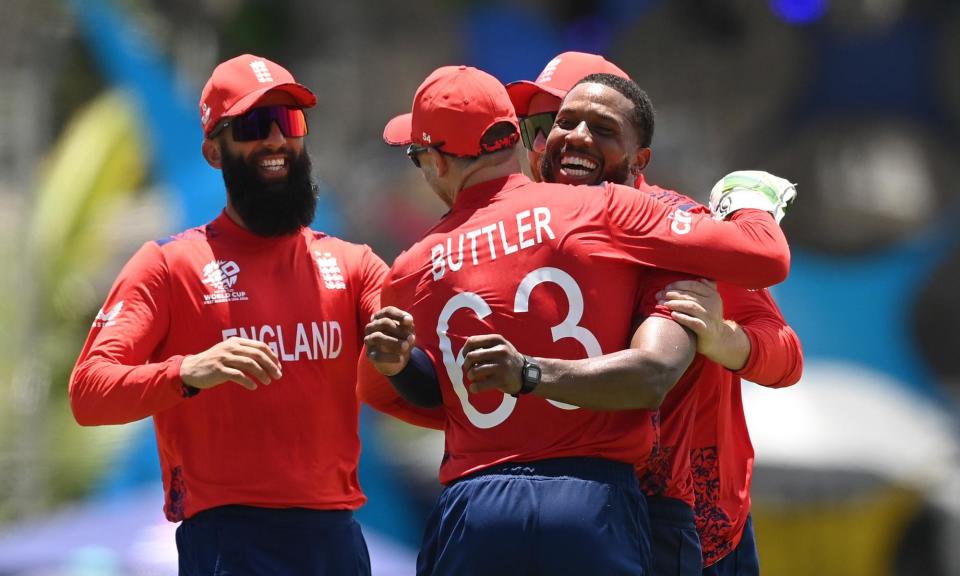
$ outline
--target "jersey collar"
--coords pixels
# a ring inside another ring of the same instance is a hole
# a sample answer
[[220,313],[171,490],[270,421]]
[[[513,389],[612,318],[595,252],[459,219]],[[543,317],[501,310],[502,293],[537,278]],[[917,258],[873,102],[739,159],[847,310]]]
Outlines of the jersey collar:
[[473,208],[486,205],[495,196],[532,182],[530,179],[522,173],[515,173],[510,175],[482,182],[464,189],[458,193],[451,210],[455,211],[464,208]]

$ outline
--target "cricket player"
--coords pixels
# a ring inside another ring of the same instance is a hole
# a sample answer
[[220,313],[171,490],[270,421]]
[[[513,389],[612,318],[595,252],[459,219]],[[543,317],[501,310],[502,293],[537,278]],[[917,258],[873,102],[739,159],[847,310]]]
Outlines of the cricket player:
[[379,291],[388,267],[366,246],[352,244],[307,228],[314,216],[317,194],[310,178],[310,160],[303,141],[308,129],[305,110],[315,105],[316,97],[284,68],[266,58],[245,54],[217,65],[203,90],[199,103],[205,160],[223,173],[227,196],[225,211],[209,224],[143,245],[121,271],[91,329],[70,378],[70,400],[76,420],[83,426],[121,424],[153,416],[166,498],[164,510],[170,522],[181,522],[176,535],[181,575],[238,574],[371,574],[366,544],[352,512],[366,501],[357,480],[359,407],[355,394],[356,367],[365,324],[379,307]]
[[[798,382],[802,369],[802,353],[798,337],[786,323],[768,291],[751,292],[736,287],[702,280],[671,285],[663,296],[666,305],[674,311],[673,318],[697,334],[699,355],[660,407],[660,440],[649,462],[638,469],[643,489],[648,498],[653,539],[654,575],[700,574],[702,563],[710,574],[759,574],[759,567],[749,514],[749,482],[752,475],[753,452],[745,422],[740,391],[740,376],[769,387],[783,387]],[[610,133],[595,110],[602,94],[622,84],[627,74],[598,55],[572,52],[561,54],[549,62],[537,80],[511,83],[507,88],[518,114],[529,161],[539,164],[547,145],[547,136],[553,137],[557,153],[563,146],[580,150],[600,160],[611,139],[623,144],[623,133]],[[559,161],[548,159],[543,177],[546,181],[596,185],[603,180],[632,185],[669,205],[694,213],[709,213],[707,208],[682,195],[647,183],[641,171],[632,174],[622,168],[618,157],[602,164],[604,169],[576,177],[557,169]],[[563,125],[554,126],[561,100],[576,83],[598,84],[582,78],[590,74],[607,85],[579,87],[574,99],[564,102]],[[651,119],[648,137],[636,134],[634,139],[649,148],[653,123]],[[606,110],[608,114],[625,115],[629,110]],[[577,130],[563,128],[576,123]]]
[[[649,345],[623,350],[635,328],[624,311],[639,308],[656,312],[644,271],[668,261],[679,271],[720,277],[752,287],[782,279],[786,245],[773,218],[755,210],[738,210],[732,223],[675,213],[635,189],[605,184],[590,191],[579,187],[533,183],[522,175],[513,149],[518,138],[516,118],[503,85],[485,73],[463,66],[438,68],[417,90],[412,113],[393,119],[383,133],[388,143],[407,146],[408,154],[450,211],[423,239],[397,259],[384,286],[383,303],[411,313],[406,325],[418,325],[416,342],[438,373],[439,395],[446,412],[446,453],[439,475],[446,488],[429,522],[418,563],[421,574],[558,573],[645,574],[649,560],[644,500],[637,488],[634,465],[647,459],[654,438],[651,413],[688,364],[695,345],[677,323],[649,313],[637,333]],[[410,364],[410,340],[399,340],[400,362],[384,362],[382,332],[367,332],[369,354],[382,372],[400,379]],[[793,191],[784,189],[774,196],[743,194],[735,201],[774,212]]]

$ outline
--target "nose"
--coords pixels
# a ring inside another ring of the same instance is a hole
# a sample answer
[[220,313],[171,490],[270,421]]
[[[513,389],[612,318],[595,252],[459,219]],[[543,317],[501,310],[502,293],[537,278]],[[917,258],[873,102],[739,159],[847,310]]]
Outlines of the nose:
[[565,138],[569,141],[576,142],[584,144],[593,139],[586,121],[580,121],[573,129],[568,131]]
[[286,142],[286,138],[280,129],[278,123],[274,122],[271,125],[270,130],[267,136],[263,141],[264,145],[275,148],[283,146]]

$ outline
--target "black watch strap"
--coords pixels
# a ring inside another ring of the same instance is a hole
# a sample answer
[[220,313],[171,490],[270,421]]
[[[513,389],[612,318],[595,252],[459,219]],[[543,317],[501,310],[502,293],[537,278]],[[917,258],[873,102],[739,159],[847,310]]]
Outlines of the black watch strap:
[[519,391],[512,396],[516,397],[530,393],[540,384],[542,373],[541,367],[531,357],[524,355],[524,363],[521,369],[521,387]]
[[191,386],[181,381],[180,384],[180,392],[181,396],[185,398],[189,398],[195,396],[201,392],[201,389]]

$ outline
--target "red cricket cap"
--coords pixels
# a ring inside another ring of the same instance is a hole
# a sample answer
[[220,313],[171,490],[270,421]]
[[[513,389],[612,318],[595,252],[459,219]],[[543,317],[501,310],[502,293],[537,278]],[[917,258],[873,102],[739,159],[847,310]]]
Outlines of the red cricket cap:
[[536,93],[547,93],[562,99],[570,89],[586,76],[596,73],[606,73],[629,79],[628,75],[618,67],[599,55],[580,52],[564,52],[553,58],[545,67],[535,81],[522,80],[509,83],[506,88],[518,116],[527,116],[530,101]]
[[243,114],[252,108],[267,92],[274,91],[286,92],[303,108],[314,107],[317,102],[316,95],[304,86],[296,82],[291,73],[281,66],[265,58],[249,54],[244,54],[221,63],[214,70],[203,89],[200,101],[200,117],[205,137],[224,118]]
[[427,77],[417,90],[413,101],[412,112],[395,117],[387,123],[382,136],[386,143],[395,146],[401,146],[413,143],[423,146],[436,146],[441,143],[443,152],[457,156],[475,157],[484,152],[491,152],[516,142],[517,138],[506,139],[493,148],[487,147],[481,150],[481,139],[489,128],[500,122],[509,122],[519,134],[518,121],[505,87],[493,76],[476,68],[465,66],[445,66],[437,69]]

